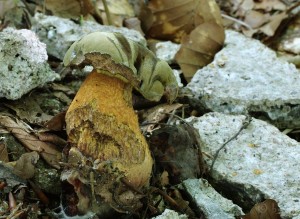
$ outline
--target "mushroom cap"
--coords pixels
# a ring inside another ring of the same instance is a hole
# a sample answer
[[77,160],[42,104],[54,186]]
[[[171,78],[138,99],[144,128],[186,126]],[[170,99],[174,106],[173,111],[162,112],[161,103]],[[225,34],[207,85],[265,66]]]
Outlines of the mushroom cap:
[[165,94],[169,102],[173,102],[177,95],[178,89],[178,84],[171,68],[166,62],[157,58],[149,49],[138,43],[126,38],[121,33],[99,32],[94,32],[84,36],[80,39],[74,42],[68,50],[63,61],[65,66],[76,66],[81,67],[87,65],[92,65],[94,69],[111,76],[116,77],[131,85],[147,99],[153,101],[159,101],[164,94]]

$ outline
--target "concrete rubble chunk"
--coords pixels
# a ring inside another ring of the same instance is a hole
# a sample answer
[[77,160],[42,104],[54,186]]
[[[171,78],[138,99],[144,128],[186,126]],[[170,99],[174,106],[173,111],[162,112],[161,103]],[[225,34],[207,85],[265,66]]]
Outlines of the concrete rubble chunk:
[[188,219],[188,217],[184,214],[179,215],[178,213],[174,211],[169,209],[165,209],[165,210],[161,215],[151,218],[154,219]]
[[250,114],[260,119],[268,121],[280,128],[300,128],[300,73],[293,64],[283,61],[277,58],[275,53],[257,40],[248,38],[241,34],[227,29],[226,34],[225,46],[215,57],[213,62],[196,73],[187,87],[187,91],[192,94],[191,104],[197,107],[205,108],[208,111],[220,112],[228,114]]
[[33,25],[31,29],[33,31],[38,35],[41,41],[47,45],[47,50],[48,54],[62,60],[67,50],[73,42],[77,40],[82,36],[92,32],[98,31],[111,32],[118,32],[123,34],[130,39],[138,42],[146,46],[146,41],[142,35],[139,32],[125,28],[119,27],[101,25],[95,22],[91,21],[84,21],[78,25],[69,19],[62,18],[54,16],[48,16],[41,14],[36,13],[33,21]]
[[[300,167],[300,143],[290,138],[282,133],[275,127],[264,121],[252,118],[250,124],[240,132],[238,136],[228,143],[220,152],[215,162],[211,175],[213,184],[216,189],[242,207],[248,207],[253,205],[266,199],[273,199],[279,203],[282,219],[299,219],[300,215]],[[199,132],[202,153],[209,156],[203,156],[209,167],[212,163],[212,158],[220,147],[237,133],[245,122],[246,117],[242,115],[235,116],[215,112],[213,113],[208,113],[199,118],[192,117],[188,119]]]
[[177,44],[170,41],[165,41],[167,42],[159,42],[155,44],[155,53],[158,58],[163,60],[167,62],[169,63],[167,64],[172,64],[176,62],[175,60],[175,56],[178,51],[180,48],[180,44]]
[[182,184],[185,189],[191,197],[193,201],[204,215],[206,219],[214,219],[218,218],[227,219],[234,219],[237,217],[244,215],[244,214],[241,208],[233,203],[232,201],[225,198],[221,195],[204,179],[187,179]]
[[18,30],[11,28],[5,28],[0,34],[0,97],[4,97],[13,100],[18,99],[23,95],[27,93],[31,90],[59,78],[58,74],[51,70],[47,62],[48,57],[46,50],[46,45],[40,42],[35,33],[27,29]]

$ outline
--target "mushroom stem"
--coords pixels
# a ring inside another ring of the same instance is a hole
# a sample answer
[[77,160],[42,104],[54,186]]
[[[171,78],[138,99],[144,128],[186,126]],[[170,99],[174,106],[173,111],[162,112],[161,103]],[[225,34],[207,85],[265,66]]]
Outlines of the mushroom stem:
[[105,71],[99,70],[93,70],[88,76],[82,85],[70,106],[66,115],[66,127],[71,146],[75,146],[86,156],[97,162],[99,170],[109,163],[114,169],[119,171],[130,183],[138,188],[148,184],[150,177],[153,161],[146,141],[140,130],[137,116],[132,107],[131,99],[132,97],[132,86],[115,77],[108,76]]

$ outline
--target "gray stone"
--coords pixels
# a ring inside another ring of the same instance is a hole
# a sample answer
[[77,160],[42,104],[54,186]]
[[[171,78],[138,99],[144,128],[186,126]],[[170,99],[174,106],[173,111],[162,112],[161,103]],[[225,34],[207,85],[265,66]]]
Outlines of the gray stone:
[[172,69],[173,71],[174,76],[175,76],[179,87],[182,88],[183,86],[183,84],[182,84],[180,76],[182,73],[180,70]]
[[232,201],[227,199],[222,196],[204,179],[188,179],[182,183],[185,189],[192,198],[193,201],[204,215],[206,219],[214,219],[218,218],[227,219],[234,219],[244,214],[241,208],[233,203]]
[[48,82],[52,81],[59,78],[58,74],[51,70],[47,62],[48,57],[46,51],[46,46],[38,40],[34,32],[24,29],[20,30],[16,30],[12,28],[5,28],[0,34],[0,97],[3,97],[14,100],[19,98],[34,88],[41,86]]
[[77,40],[82,36],[92,32],[98,31],[111,32],[118,32],[123,34],[130,39],[138,42],[146,46],[146,41],[142,35],[139,32],[125,28],[110,26],[101,25],[95,22],[91,21],[84,21],[80,24],[77,24],[72,21],[71,20],[53,16],[48,16],[41,14],[37,13],[34,18],[33,25],[31,29],[36,32],[42,42],[44,42],[47,46],[47,50],[48,54],[62,60],[67,50],[73,42]]
[[171,41],[167,41],[165,42],[159,42],[155,44],[155,53],[158,58],[163,60],[169,63],[170,64],[175,63],[175,56],[179,49],[180,49],[180,45],[172,42]]
[[[215,162],[211,175],[213,184],[224,194],[242,207],[251,207],[256,203],[268,198],[273,199],[278,202],[280,209],[282,218],[287,219],[296,219],[300,214],[300,171],[299,167],[300,163],[300,143],[283,134],[275,127],[261,120],[252,118],[250,124],[240,132],[238,136],[228,143],[220,152]],[[212,158],[223,143],[227,141],[235,135],[240,129],[245,121],[245,116],[241,115],[237,116],[218,113],[207,113],[199,118],[190,118],[188,119],[199,132],[200,136],[200,142],[205,161],[210,166],[212,163]]]
[[213,62],[196,73],[191,81],[188,85],[187,90],[192,94],[191,103],[197,107],[210,111],[221,112],[231,114],[249,114],[261,119],[268,121],[280,128],[300,128],[300,73],[293,64],[279,60],[274,52],[256,40],[248,38],[239,33],[229,30],[226,33],[225,47],[216,55]]
[[161,215],[151,218],[154,219],[188,219],[188,217],[187,216],[183,214],[184,215],[180,215],[176,212],[172,210],[166,209],[165,210]]

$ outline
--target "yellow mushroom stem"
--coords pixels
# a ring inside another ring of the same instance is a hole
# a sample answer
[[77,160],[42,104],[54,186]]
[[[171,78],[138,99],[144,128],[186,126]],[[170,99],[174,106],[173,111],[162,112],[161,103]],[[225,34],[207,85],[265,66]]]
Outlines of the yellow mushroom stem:
[[132,97],[132,86],[117,78],[109,76],[103,72],[95,70],[89,74],[77,93],[66,114],[66,127],[70,144],[75,147],[86,157],[90,158],[98,164],[100,172],[107,172],[104,167],[109,164],[112,169],[120,175],[120,177],[124,176],[128,182],[135,187],[139,188],[148,184],[151,173],[153,161],[146,141],[140,130],[137,116],[132,107],[131,99]]

